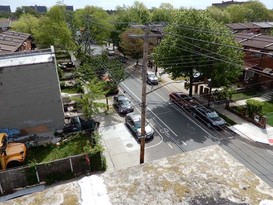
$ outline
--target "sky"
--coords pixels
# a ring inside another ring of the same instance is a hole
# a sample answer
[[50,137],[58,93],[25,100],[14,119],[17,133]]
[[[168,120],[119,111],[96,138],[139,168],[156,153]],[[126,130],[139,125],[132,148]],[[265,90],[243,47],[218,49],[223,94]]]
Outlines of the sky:
[[[81,8],[83,8],[87,5],[97,6],[107,10],[115,9],[118,6],[132,6],[135,0],[77,0],[59,0],[59,1],[66,5],[74,7],[74,10]],[[138,0],[143,3],[148,8],[156,7],[157,9],[161,3],[170,3],[176,8],[184,7],[189,8],[204,9],[209,6],[213,3],[221,3],[223,0],[148,0],[142,1],[144,0]],[[49,8],[56,4],[58,0],[0,0],[0,5],[9,5],[13,13],[17,7],[26,6],[32,6],[36,5],[41,6],[45,6]],[[264,4],[268,9],[273,9],[273,0],[260,0],[260,2]],[[245,0],[236,0],[239,1],[247,1]],[[224,0],[227,1],[229,0]]]

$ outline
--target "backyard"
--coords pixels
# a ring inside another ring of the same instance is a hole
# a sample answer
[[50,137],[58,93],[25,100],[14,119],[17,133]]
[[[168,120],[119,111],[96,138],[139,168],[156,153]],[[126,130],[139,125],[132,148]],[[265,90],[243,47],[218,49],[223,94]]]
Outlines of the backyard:
[[[84,153],[90,153],[101,150],[103,149],[99,143],[93,143],[90,136],[88,136],[84,133],[83,132],[79,132],[71,135],[69,137],[58,144],[53,144],[48,146],[44,146],[34,147],[28,149],[28,155],[26,163],[28,164],[35,163],[49,162],[55,160],[65,158],[67,157]],[[99,137],[98,134],[94,134],[94,139]]]

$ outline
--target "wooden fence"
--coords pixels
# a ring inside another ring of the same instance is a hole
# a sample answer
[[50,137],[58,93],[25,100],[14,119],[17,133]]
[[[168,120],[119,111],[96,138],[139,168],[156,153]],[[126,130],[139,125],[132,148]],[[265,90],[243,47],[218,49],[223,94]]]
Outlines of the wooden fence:
[[0,195],[8,194],[16,189],[34,185],[39,184],[43,182],[47,184],[51,184],[60,181],[70,179],[76,176],[83,175],[93,172],[99,171],[103,171],[106,169],[105,160],[104,161],[101,151],[93,155],[78,155],[46,163],[37,164],[33,166],[25,166],[17,168],[0,171]]

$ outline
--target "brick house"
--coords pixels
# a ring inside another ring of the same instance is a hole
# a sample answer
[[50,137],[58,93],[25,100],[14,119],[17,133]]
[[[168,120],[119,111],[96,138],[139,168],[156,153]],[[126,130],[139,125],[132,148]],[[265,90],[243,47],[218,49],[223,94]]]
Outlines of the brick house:
[[260,34],[246,33],[238,33],[235,37],[236,41],[243,45],[245,55],[244,58],[245,65],[244,72],[244,81],[248,83],[254,83],[260,85],[264,88],[273,88],[273,36]]
[[0,121],[1,123],[0,128],[14,128],[26,130],[31,130],[35,133],[44,132],[49,132],[63,127],[64,117],[63,106],[56,63],[55,53],[52,46],[52,49],[29,51],[31,52],[16,52],[10,54],[0,55],[0,94],[1,98],[0,103]]

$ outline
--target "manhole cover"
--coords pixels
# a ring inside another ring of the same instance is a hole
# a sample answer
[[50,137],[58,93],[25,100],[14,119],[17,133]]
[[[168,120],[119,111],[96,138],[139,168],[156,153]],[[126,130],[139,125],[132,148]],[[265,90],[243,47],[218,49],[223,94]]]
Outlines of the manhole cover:
[[130,148],[133,147],[133,144],[129,143],[125,145],[127,146],[126,147]]

